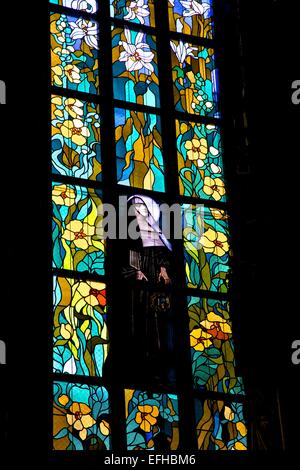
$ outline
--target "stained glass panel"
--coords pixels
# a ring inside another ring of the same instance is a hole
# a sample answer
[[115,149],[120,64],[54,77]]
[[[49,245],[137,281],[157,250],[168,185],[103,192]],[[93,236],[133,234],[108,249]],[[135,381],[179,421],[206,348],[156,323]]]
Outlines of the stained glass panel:
[[53,431],[53,450],[69,450],[73,451],[86,450],[111,450],[110,409],[108,391],[102,387],[72,383],[54,382],[54,389]]
[[94,13],[97,11],[98,7],[98,1],[96,0],[50,0],[50,3],[54,4],[59,5],[77,10],[86,11],[84,12]]
[[100,191],[84,188],[76,185],[53,183],[52,199],[53,201],[53,267],[81,272],[95,273],[100,275],[104,274],[104,242],[98,238],[96,231],[97,225],[100,221],[100,217],[96,209],[102,204]]
[[159,191],[163,192],[165,188],[164,179],[164,164],[162,152],[161,123],[159,116],[151,114],[122,109],[115,109],[115,124],[116,128],[115,133],[117,161],[117,177],[119,184],[140,188]]
[[98,51],[99,47],[98,38],[98,24],[94,21],[62,14],[52,13],[50,17],[51,43],[51,67],[52,75],[51,84],[60,87],[94,94],[99,92],[98,65]]
[[232,325],[229,312],[229,305],[227,301],[223,301],[196,297],[188,297],[188,309],[193,380],[195,389],[216,392],[238,394],[243,393],[242,382],[240,378],[236,377],[235,370],[234,349],[232,337]]
[[219,117],[218,108],[218,76],[214,58],[214,49],[201,46],[197,46],[186,42],[173,40],[171,43],[172,73],[174,87],[174,97],[175,109],[181,112],[185,112],[202,116],[215,117]]
[[103,366],[107,357],[108,351],[108,332],[107,328],[106,285],[102,283],[93,281],[78,281],[73,279],[61,277],[54,277],[53,293],[54,313],[54,334],[53,357],[53,372],[58,373],[74,374],[88,376],[95,376],[102,377],[103,373]]
[[131,30],[126,27],[123,29],[117,28],[112,31],[113,78],[114,98],[130,102],[153,107],[159,107],[160,103],[156,46],[156,42],[153,36],[144,33]]
[[229,258],[230,252],[228,222],[228,216],[225,211],[199,206],[200,207],[183,205],[183,218],[184,230],[183,228],[185,264],[187,286],[191,288],[196,288],[218,292],[226,293],[228,291],[229,277]]
[[127,439],[127,450],[165,450],[176,450],[179,444],[178,411],[178,400],[175,395],[150,393],[133,390],[125,390],[126,421]]
[[213,36],[213,23],[212,0],[168,0],[169,14],[169,20],[170,30],[199,37],[211,39]]
[[224,202],[226,201],[225,187],[223,170],[222,145],[220,130],[217,126],[193,123],[192,122],[176,121],[177,152],[179,176],[180,194],[185,196],[196,197]]
[[197,425],[198,450],[247,450],[247,430],[244,417],[244,406],[240,403],[225,403],[224,401],[206,400],[203,402],[196,398],[195,406]]
[[59,174],[74,177],[101,181],[102,171],[101,163],[100,134],[100,125],[99,106],[95,104],[80,100],[76,98],[69,98],[58,96],[52,96],[52,114],[51,118],[52,132],[52,170],[54,174]]
[[134,1],[130,0],[110,0],[111,12],[111,17],[113,17],[131,22],[148,26],[155,26],[154,0],[138,0]]

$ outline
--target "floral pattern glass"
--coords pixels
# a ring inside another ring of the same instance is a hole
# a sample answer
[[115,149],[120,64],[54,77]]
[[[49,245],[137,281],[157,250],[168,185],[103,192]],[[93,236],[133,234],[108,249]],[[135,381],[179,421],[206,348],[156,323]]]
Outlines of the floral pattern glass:
[[182,41],[171,40],[171,44],[172,71],[175,109],[181,112],[185,112],[202,116],[213,117],[219,117],[218,106],[218,76],[214,58],[214,49],[202,46],[198,46]]
[[90,20],[57,13],[52,13],[50,19],[51,41],[51,66],[52,76],[51,83],[55,86],[94,94],[99,92],[98,71],[98,51],[99,47],[98,38],[98,24],[94,20]]
[[57,183],[53,183],[52,195],[53,203],[53,267],[61,269],[104,275],[104,242],[98,238],[96,230],[98,222],[101,220],[98,214],[98,207],[102,204],[100,192],[75,185]]
[[160,104],[156,44],[154,37],[141,32],[133,31],[126,27],[124,29],[116,28],[112,31],[113,81],[114,98],[117,99],[158,108]]
[[179,444],[178,413],[178,401],[177,396],[167,394],[143,392],[135,390],[125,390],[126,429],[127,435],[127,450],[158,450],[158,442],[163,442],[166,450],[176,450]]
[[243,451],[247,450],[247,429],[244,417],[244,407],[242,403],[235,403],[212,400],[208,400],[202,401],[196,398],[195,403],[195,408],[197,424],[197,438],[199,450],[238,450]]
[[58,382],[54,382],[53,438],[53,450],[60,450],[82,451],[87,450],[111,450],[110,414],[110,409],[108,393],[104,387],[73,383]]
[[169,20],[170,30],[203,38],[211,39],[213,36],[213,23],[212,0],[168,0],[169,14]]
[[201,391],[205,390],[213,392],[230,393],[235,395],[244,393],[243,389],[242,380],[236,376],[235,369],[234,350],[232,336],[232,326],[229,313],[229,306],[227,301],[223,301],[196,297],[188,297],[188,308],[189,320],[190,340],[194,388]]
[[98,7],[98,0],[50,0],[50,3],[54,4],[59,5],[77,10],[79,10],[90,13],[94,13],[97,11]]
[[52,137],[52,169],[53,173],[85,179],[100,180],[102,175],[100,144],[100,125],[99,106],[76,98],[69,98],[58,96],[52,96],[52,119],[51,123]]
[[74,375],[94,376],[102,377],[103,373],[103,366],[107,357],[108,351],[108,333],[106,321],[107,317],[106,296],[106,285],[100,282],[75,280],[69,278],[59,277],[55,276],[53,288],[54,320],[53,369],[55,373],[64,373]]
[[216,201],[226,202],[226,196],[223,169],[222,146],[220,130],[216,125],[208,124],[207,125],[181,121],[176,121],[177,152],[179,176],[180,194],[185,196],[196,197]]
[[228,291],[230,270],[229,265],[230,251],[228,221],[228,216],[225,211],[199,206],[195,206],[183,205],[183,226],[184,248],[185,264],[187,287],[217,292],[225,293]]
[[120,19],[143,25],[150,26],[155,26],[154,4],[154,0],[110,0],[111,16]]
[[115,133],[117,161],[117,176],[119,184],[140,188],[159,191],[164,191],[165,187],[164,182],[164,164],[162,151],[161,125],[159,116],[151,114],[122,109],[115,109]]

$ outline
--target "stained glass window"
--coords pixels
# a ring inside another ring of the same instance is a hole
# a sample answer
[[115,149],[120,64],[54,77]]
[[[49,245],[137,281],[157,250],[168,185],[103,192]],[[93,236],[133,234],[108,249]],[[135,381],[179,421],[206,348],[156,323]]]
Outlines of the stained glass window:
[[179,176],[180,190],[181,195],[201,198],[216,201],[226,202],[226,199],[222,153],[222,144],[219,126],[212,124],[203,124],[181,121],[176,121],[177,152]]
[[131,30],[127,27],[122,28],[113,28],[112,33],[113,80],[114,98],[133,103],[155,107],[160,105],[156,41],[154,37],[141,31]]
[[117,164],[117,177],[119,184],[140,188],[159,191],[164,191],[165,187],[164,180],[164,164],[162,152],[161,121],[158,115],[117,108],[115,111],[115,133]]
[[[53,361],[52,372],[54,386],[53,445],[54,450],[112,450],[111,441],[126,443],[128,450],[175,451],[186,444],[186,432],[201,450],[246,450],[247,432],[244,408],[245,392],[234,350],[235,339],[228,296],[231,279],[231,234],[229,228],[228,200],[219,99],[219,84],[212,0],[165,0],[111,0],[101,3],[95,0],[50,0],[51,94],[51,131],[49,138],[52,174]],[[135,244],[128,240],[113,242],[102,239],[103,203],[112,203],[120,222],[124,207],[116,207],[119,196],[125,196],[127,210],[135,197],[144,206],[134,214],[141,222],[142,210],[147,208],[147,230],[142,223],[143,235]],[[179,208],[177,233],[184,234],[175,241],[162,227],[159,198]],[[195,406],[195,416],[187,416],[189,405]],[[157,235],[154,246],[144,234]],[[196,417],[193,429],[185,429],[184,423],[193,421]],[[111,349],[115,351],[114,360],[110,360]],[[125,338],[118,341],[118,332]]]
[[109,341],[108,336],[106,302],[106,285],[102,283],[94,281],[84,281],[60,277],[55,276],[53,288],[54,298],[54,325],[53,368],[55,373],[64,373],[74,375],[97,376],[102,378],[103,372],[103,366],[108,354],[108,347]]
[[165,450],[176,450],[179,444],[178,413],[178,400],[176,396],[162,393],[155,393],[143,392],[135,390],[125,390],[126,429],[127,435],[127,450],[155,450],[163,448]]
[[219,117],[218,102],[218,73],[215,65],[214,50],[203,46],[199,46],[180,40],[172,40],[170,43],[171,47],[172,67],[172,74],[174,86],[174,96],[175,110],[201,116],[214,117]]
[[116,18],[121,19],[135,23],[144,25],[149,26],[155,26],[154,0],[138,0],[134,1],[128,0],[110,0],[111,16]]
[[59,382],[54,382],[54,398],[53,421],[53,450],[110,450],[111,446],[110,415],[110,409],[107,390],[103,387],[75,383]]
[[232,335],[232,325],[229,312],[229,305],[227,301],[216,300],[207,298],[193,297],[188,297],[188,308],[189,320],[190,340],[194,386],[198,390],[206,390],[216,392],[238,394],[243,393],[243,387],[241,378],[236,377],[235,366],[234,349]]
[[52,159],[53,173],[63,175],[86,179],[97,180],[101,180],[101,173],[102,169],[101,162],[100,135],[100,125],[99,106],[76,98],[70,98],[54,95],[52,99]]
[[52,199],[53,201],[53,266],[57,268],[82,272],[97,273],[95,274],[104,275],[104,243],[97,235],[97,225],[101,218],[98,214],[98,207],[102,204],[100,191],[89,189],[75,185],[53,183]]
[[175,31],[181,33],[211,39],[213,35],[213,25],[212,0],[168,0],[169,14],[169,22],[171,31]]
[[54,4],[59,5],[77,10],[86,11],[84,12],[94,13],[97,11],[98,7],[98,0],[50,0],[50,3]]
[[56,13],[52,13],[50,18],[51,42],[51,59],[52,85],[70,90],[74,90],[91,93],[98,93],[99,89],[98,68],[98,51],[99,47],[98,32],[98,25],[96,21],[68,15]]
[[228,216],[225,211],[211,208],[204,207],[199,210],[194,206],[183,205],[184,243],[184,247],[186,278],[188,287],[224,293],[228,292],[230,267],[229,268],[230,246],[228,220]]
[[247,450],[247,430],[244,417],[244,407],[242,403],[228,402],[217,400],[207,400],[202,401],[196,398],[195,403],[195,407],[197,423],[197,437],[199,450]]

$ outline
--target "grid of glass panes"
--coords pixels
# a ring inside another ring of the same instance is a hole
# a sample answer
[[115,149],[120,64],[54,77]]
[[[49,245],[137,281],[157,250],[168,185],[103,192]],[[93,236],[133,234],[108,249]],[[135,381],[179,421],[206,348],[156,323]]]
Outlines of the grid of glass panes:
[[[53,350],[54,394],[54,449],[69,450],[111,449],[110,402],[107,390],[103,383],[103,369],[109,350],[107,318],[105,265],[105,245],[96,232],[99,216],[98,208],[102,200],[102,183],[107,179],[101,159],[101,128],[107,113],[100,110],[101,83],[99,78],[101,51],[111,49],[112,69],[106,71],[112,82],[116,170],[115,190],[134,188],[149,194],[166,193],[167,165],[162,141],[168,142],[168,124],[176,137],[176,154],[168,155],[168,164],[178,168],[174,186],[178,186],[178,198],[172,202],[182,204],[184,228],[183,244],[193,381],[195,396],[195,430],[199,449],[245,449],[247,438],[242,405],[236,397],[244,393],[241,379],[236,376],[229,305],[227,299],[230,270],[230,240],[223,163],[222,137],[220,124],[218,71],[215,64],[213,11],[212,0],[203,1],[165,0],[169,15],[158,15],[159,7],[154,0],[102,0],[99,4],[94,0],[50,0],[51,64],[51,147],[53,190],[53,269],[54,345]],[[176,393],[154,393],[126,388],[124,395],[127,449],[153,450],[153,436],[159,432],[169,443],[170,450],[177,450],[179,442],[178,423],[178,398]],[[161,57],[159,58],[156,26],[166,31],[159,41],[167,41],[171,60],[170,78],[174,87],[166,92],[173,96],[175,123],[162,123],[160,85]],[[111,25],[109,36],[99,44],[99,22],[104,4],[106,13],[108,4],[111,13],[104,19]],[[206,398],[206,392],[224,393],[224,399],[216,398]],[[205,204],[200,217],[195,208],[200,202]]]
[[[187,307],[189,324],[193,382],[195,394],[195,413],[197,425],[197,444],[199,450],[245,450],[247,446],[247,430],[245,424],[242,403],[236,403],[231,395],[242,397],[244,393],[242,379],[236,375],[236,368],[229,303],[227,295],[230,288],[230,262],[231,252],[230,245],[229,216],[227,210],[226,186],[224,176],[222,134],[220,126],[219,88],[218,73],[215,60],[214,39],[214,16],[212,0],[168,0],[168,12],[171,35],[170,47],[171,55],[174,104],[176,115],[176,138],[179,193],[187,202],[182,205],[183,212],[184,232],[183,242],[186,284],[189,291],[187,298]],[[224,400],[205,398],[205,392],[224,394]],[[196,208],[199,203],[203,204],[202,209]]]
[[110,401],[107,389],[102,383],[103,369],[109,352],[109,337],[107,321],[105,266],[105,243],[97,234],[97,225],[99,221],[99,207],[102,202],[101,120],[99,101],[99,27],[96,15],[98,5],[96,1],[63,1],[50,1],[51,87],[51,141],[53,224],[53,363],[54,384],[53,449],[58,450],[94,450],[111,448],[110,412]]

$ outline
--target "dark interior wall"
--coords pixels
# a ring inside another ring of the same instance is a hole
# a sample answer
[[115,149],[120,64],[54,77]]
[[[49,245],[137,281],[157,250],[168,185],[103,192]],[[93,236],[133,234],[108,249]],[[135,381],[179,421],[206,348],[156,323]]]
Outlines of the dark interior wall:
[[299,78],[300,66],[298,58],[299,31],[298,26],[299,15],[296,2],[279,0],[264,0],[255,8],[253,2],[240,0],[240,17],[245,83],[245,107],[248,119],[248,156],[250,172],[248,176],[236,174],[236,188],[239,193],[243,224],[239,243],[241,258],[239,282],[240,298],[245,306],[243,314],[245,318],[241,326],[241,337],[246,339],[241,346],[243,361],[251,393],[253,409],[267,421],[266,441],[275,449],[282,445],[282,440],[274,435],[274,429],[278,429],[278,397],[280,404],[284,434],[284,444],[288,450],[296,449],[299,439],[299,368],[291,363],[291,343],[300,337],[300,318],[298,312],[298,298],[299,283],[297,271],[298,259],[297,246],[297,212],[299,184],[297,180],[299,172],[299,108],[291,103],[291,83]]

